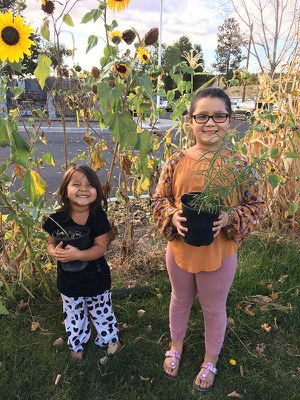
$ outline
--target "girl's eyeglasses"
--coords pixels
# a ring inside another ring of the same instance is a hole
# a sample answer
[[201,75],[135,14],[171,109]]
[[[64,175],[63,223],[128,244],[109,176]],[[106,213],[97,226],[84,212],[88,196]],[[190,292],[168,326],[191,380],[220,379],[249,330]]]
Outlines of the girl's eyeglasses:
[[216,123],[223,123],[228,119],[229,115],[230,114],[222,113],[218,113],[213,115],[201,114],[192,115],[192,116],[196,123],[201,124],[207,123],[208,122],[210,118]]

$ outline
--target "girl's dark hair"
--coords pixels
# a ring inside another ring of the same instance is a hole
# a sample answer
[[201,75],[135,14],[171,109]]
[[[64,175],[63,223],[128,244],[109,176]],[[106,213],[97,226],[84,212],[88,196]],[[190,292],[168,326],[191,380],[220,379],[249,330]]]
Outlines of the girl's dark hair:
[[96,188],[97,192],[97,197],[95,201],[91,205],[91,211],[94,212],[100,209],[107,211],[107,200],[103,193],[101,185],[98,177],[95,171],[87,166],[83,165],[81,166],[73,166],[68,169],[64,174],[62,180],[58,189],[57,193],[59,197],[59,201],[61,206],[60,210],[65,212],[69,217],[71,214],[71,209],[69,200],[67,196],[67,188],[70,181],[73,175],[77,171],[81,172],[85,175],[92,187]]
[[222,100],[224,102],[226,110],[230,117],[232,115],[232,111],[231,102],[229,97],[222,89],[213,87],[208,87],[210,88],[201,89],[196,92],[191,102],[189,112],[189,116],[191,119],[195,111],[196,107],[197,104],[200,99],[208,97],[214,98],[218,98]]

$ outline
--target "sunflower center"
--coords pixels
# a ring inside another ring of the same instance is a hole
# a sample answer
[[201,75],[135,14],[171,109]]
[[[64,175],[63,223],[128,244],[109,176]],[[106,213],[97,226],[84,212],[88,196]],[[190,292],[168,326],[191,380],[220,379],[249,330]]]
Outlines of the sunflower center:
[[118,68],[118,72],[122,73],[126,73],[126,66],[122,65],[119,65]]
[[20,36],[18,31],[14,27],[8,26],[4,28],[1,33],[1,37],[4,43],[10,46],[14,46],[15,45],[19,42]]
[[148,60],[148,56],[145,54],[143,54],[142,57],[146,62]]

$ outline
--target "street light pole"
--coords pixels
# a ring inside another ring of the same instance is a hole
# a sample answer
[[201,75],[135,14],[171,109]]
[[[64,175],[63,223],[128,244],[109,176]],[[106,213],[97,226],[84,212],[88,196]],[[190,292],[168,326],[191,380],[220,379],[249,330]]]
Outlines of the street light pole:
[[[159,35],[159,40],[158,57],[158,67],[161,68],[162,50],[162,10],[163,0],[161,0],[160,5],[160,16]],[[160,105],[160,96],[157,96],[157,109]],[[161,79],[159,75],[157,82],[157,86],[159,86],[160,80]]]

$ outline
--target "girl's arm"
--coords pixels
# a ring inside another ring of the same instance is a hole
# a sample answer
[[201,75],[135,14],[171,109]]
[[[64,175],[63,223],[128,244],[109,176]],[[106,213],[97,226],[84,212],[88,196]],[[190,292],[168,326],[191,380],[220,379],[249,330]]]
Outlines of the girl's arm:
[[152,204],[152,211],[153,217],[156,222],[158,231],[162,233],[169,241],[173,240],[177,233],[177,229],[172,223],[172,219],[175,212],[179,209],[175,207],[173,194],[172,192],[173,174],[175,167],[180,159],[183,157],[182,153],[178,153],[171,157],[164,165],[162,169],[161,173],[155,192],[151,200]]
[[74,246],[68,245],[64,248],[62,248],[63,243],[61,242],[56,246],[53,238],[51,237],[48,238],[48,243],[47,251],[49,255],[57,260],[62,262],[83,261],[92,261],[102,257],[106,253],[108,235],[107,233],[94,238],[93,246],[88,249],[84,250],[80,250]]

